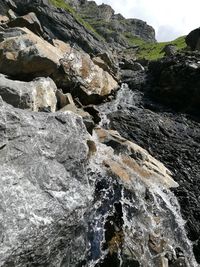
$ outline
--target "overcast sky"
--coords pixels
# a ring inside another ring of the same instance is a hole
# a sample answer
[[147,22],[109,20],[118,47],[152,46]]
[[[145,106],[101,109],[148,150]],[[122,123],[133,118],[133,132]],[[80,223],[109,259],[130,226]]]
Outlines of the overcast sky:
[[137,18],[141,19],[145,21],[152,26],[153,26],[156,31],[156,37],[158,41],[170,41],[182,35],[186,35],[192,30],[200,26],[200,0],[94,0],[99,4],[103,3],[110,4],[117,13],[121,13],[123,15],[127,18]]

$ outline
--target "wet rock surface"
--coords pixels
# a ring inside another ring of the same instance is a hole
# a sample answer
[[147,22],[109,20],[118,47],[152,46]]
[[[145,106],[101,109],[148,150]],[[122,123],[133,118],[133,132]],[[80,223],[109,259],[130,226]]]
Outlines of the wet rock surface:
[[[153,156],[162,162],[172,171],[174,179],[179,183],[179,187],[173,190],[175,193],[181,205],[181,211],[185,220],[188,236],[193,243],[193,248],[198,262],[200,262],[199,253],[200,244],[199,211],[199,181],[200,161],[199,159],[200,147],[199,143],[200,139],[200,128],[199,117],[195,117],[188,114],[179,113],[153,100],[145,90],[145,86],[143,88],[143,92],[137,90],[138,84],[133,82],[132,89],[125,88],[123,93],[118,93],[118,98],[113,104],[105,105],[103,110],[107,112],[109,121],[104,123],[109,123],[110,127],[117,130],[124,137],[134,142],[144,148]],[[182,85],[182,79],[177,79],[177,87]],[[149,82],[146,86],[149,91]],[[190,87],[187,88],[190,92]],[[188,97],[188,102],[191,100]]]
[[[199,54],[195,52],[175,55],[155,62],[136,61],[135,54],[137,46],[133,45],[126,57],[121,48],[131,46],[127,38],[137,37],[154,42],[154,30],[142,21],[134,19],[126,20],[107,5],[96,6],[95,2],[84,0],[73,1],[74,8],[82,12],[80,6],[84,7],[85,16],[89,5],[91,17],[98,14],[101,31],[105,37],[105,41],[81,19],[78,14],[63,2],[56,3],[65,8],[56,8],[47,0],[0,0],[0,73],[0,100],[0,267],[7,267],[121,267],[171,267],[176,266],[197,267],[199,262],[200,233],[199,222],[199,158],[200,151],[199,108]],[[118,82],[127,83],[116,89]]]
[[[176,184],[167,173],[164,181],[156,169],[142,169],[142,162],[147,161],[147,166],[151,166],[151,161],[166,170],[162,164],[152,158],[149,163],[147,152],[124,139],[114,132],[107,133],[107,140],[114,140],[119,146],[123,144],[128,147],[119,154],[119,150],[91,139],[80,117],[71,112],[45,113],[34,113],[14,108],[0,100],[0,142],[1,206],[0,212],[1,218],[1,227],[0,264],[4,267],[47,266],[51,267],[70,266],[74,267],[81,266],[120,266],[122,261],[125,266],[157,266],[158,260],[175,263],[180,260],[175,248],[182,251],[185,263],[191,262],[190,266],[196,266],[193,261],[190,244],[186,238],[177,202],[173,195],[168,189]],[[99,133],[100,140],[106,142],[102,137],[102,133]],[[162,246],[162,257],[160,253],[160,246]],[[163,227],[169,231],[163,232]],[[104,137],[106,132],[102,129]],[[166,181],[170,182],[167,186]]]

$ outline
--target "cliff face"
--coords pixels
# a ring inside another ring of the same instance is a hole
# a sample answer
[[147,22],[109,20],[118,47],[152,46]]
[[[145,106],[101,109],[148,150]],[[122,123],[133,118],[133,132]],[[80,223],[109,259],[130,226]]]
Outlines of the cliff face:
[[107,42],[113,46],[113,47],[118,46],[123,46],[127,47],[133,45],[134,45],[134,37],[135,39],[139,38],[147,42],[155,42],[155,33],[154,29],[145,22],[141,20],[135,19],[126,19],[120,14],[115,14],[115,13],[111,6],[105,4],[99,5],[96,4],[95,1],[82,1],[78,0],[74,6],[81,16],[93,26],[95,30],[103,36]]
[[0,267],[7,267],[139,267],[197,267],[200,262],[199,169],[200,134],[199,129],[199,63],[200,57],[198,52],[174,53],[168,57],[155,62],[136,61],[133,53],[129,59],[118,52],[134,44],[137,37],[147,41],[154,41],[154,32],[151,27],[139,20],[133,19],[126,20],[119,14],[115,14],[112,8],[106,5],[97,6],[94,2],[83,1],[41,0],[0,0],[0,179]]

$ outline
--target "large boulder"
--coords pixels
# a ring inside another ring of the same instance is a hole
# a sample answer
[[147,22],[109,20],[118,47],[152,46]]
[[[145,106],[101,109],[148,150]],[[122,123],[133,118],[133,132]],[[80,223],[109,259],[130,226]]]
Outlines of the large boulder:
[[10,27],[19,27],[23,28],[23,27],[27,28],[34,33],[40,36],[44,35],[43,34],[43,30],[39,20],[38,20],[36,15],[34,15],[36,14],[32,12],[20,17],[15,18],[6,24]]
[[[68,266],[72,267],[83,266],[122,266],[143,266],[147,263],[151,266],[159,266],[163,262],[174,262],[181,261],[176,249],[182,250],[181,260],[191,267],[195,266],[189,241],[187,241],[176,200],[167,187],[178,186],[171,178],[166,168],[161,164],[149,157],[147,152],[122,138],[115,132],[103,132],[107,137],[102,139],[102,132],[98,133],[95,143],[88,134],[81,118],[71,112],[45,113],[37,113],[14,108],[0,100],[0,223],[1,227],[0,234],[0,266],[5,267],[19,267],[34,266],[59,267]],[[164,176],[158,172],[162,167]],[[103,143],[98,142],[98,136]],[[143,169],[143,163],[147,168]]]
[[86,173],[85,165],[87,161],[89,150],[87,143],[88,135],[81,118],[70,112],[57,114],[55,113],[33,113],[18,109],[14,109],[0,100],[0,107],[0,182],[1,186],[0,193],[1,204],[0,211],[0,220],[1,228],[0,235],[1,239],[0,248],[0,266],[45,266],[63,266],[64,258],[68,257],[67,261],[70,266],[74,266],[84,257],[86,246],[86,231],[83,219],[83,215],[87,208],[91,205],[92,193],[88,184],[88,179]]
[[62,56],[62,52],[41,38],[36,35],[26,28],[11,28],[0,32],[0,71],[1,73],[13,76],[22,76],[27,79],[31,80],[31,77],[44,76],[48,76],[57,70],[59,64],[59,60]]
[[26,82],[10,80],[5,75],[0,74],[0,95],[4,101],[14,106],[15,107],[37,111],[41,110],[45,108],[49,108],[53,113],[56,109],[56,105],[57,101],[56,96],[56,86],[54,82],[49,78],[38,78],[31,82]]
[[58,74],[53,75],[54,80],[56,81],[57,85],[67,91],[71,91],[74,96],[78,96],[82,103],[87,104],[94,103],[102,100],[106,96],[116,89],[117,89],[118,85],[117,81],[106,71],[105,71],[93,62],[88,54],[79,51],[69,47],[68,51],[66,51],[65,56],[61,61],[62,72],[59,70]]
[[163,53],[164,51],[164,55],[167,56],[172,56],[176,54],[177,53],[177,49],[176,45],[170,44],[169,44],[165,45],[165,46],[162,50]]
[[196,28],[198,29],[195,29],[188,34],[185,39],[187,45],[193,50],[200,50],[200,28]]

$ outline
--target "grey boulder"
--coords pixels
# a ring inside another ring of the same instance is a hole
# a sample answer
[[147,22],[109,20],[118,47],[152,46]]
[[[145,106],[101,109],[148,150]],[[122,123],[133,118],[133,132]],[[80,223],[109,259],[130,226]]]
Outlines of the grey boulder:
[[31,82],[26,82],[11,80],[2,74],[0,74],[0,95],[4,101],[16,107],[23,109],[28,109],[34,111],[38,111],[45,108],[49,108],[53,113],[56,109],[57,100],[55,95],[57,88],[54,82],[49,78],[38,78]]
[[157,266],[162,262],[168,262],[168,257],[177,260],[175,252],[176,246],[180,248],[186,262],[190,262],[190,267],[196,267],[194,263],[190,243],[187,241],[176,200],[167,188],[178,184],[171,179],[170,174],[164,166],[153,158],[144,150],[123,138],[114,131],[99,130],[94,142],[88,134],[81,118],[71,112],[39,113],[16,109],[0,100],[0,107],[0,241],[0,267],[30,267],[39,266],[43,267],[114,266],[119,267],[121,263],[126,266]]
[[85,238],[86,230],[82,218],[85,211],[90,205],[91,196],[92,192],[88,184],[85,165],[86,165],[89,151],[87,143],[88,134],[81,118],[70,112],[60,113],[33,113],[18,109],[14,109],[0,100],[0,107],[0,204],[0,266],[62,266],[62,261],[67,254],[69,266],[76,266],[75,262],[80,261],[85,253]]

